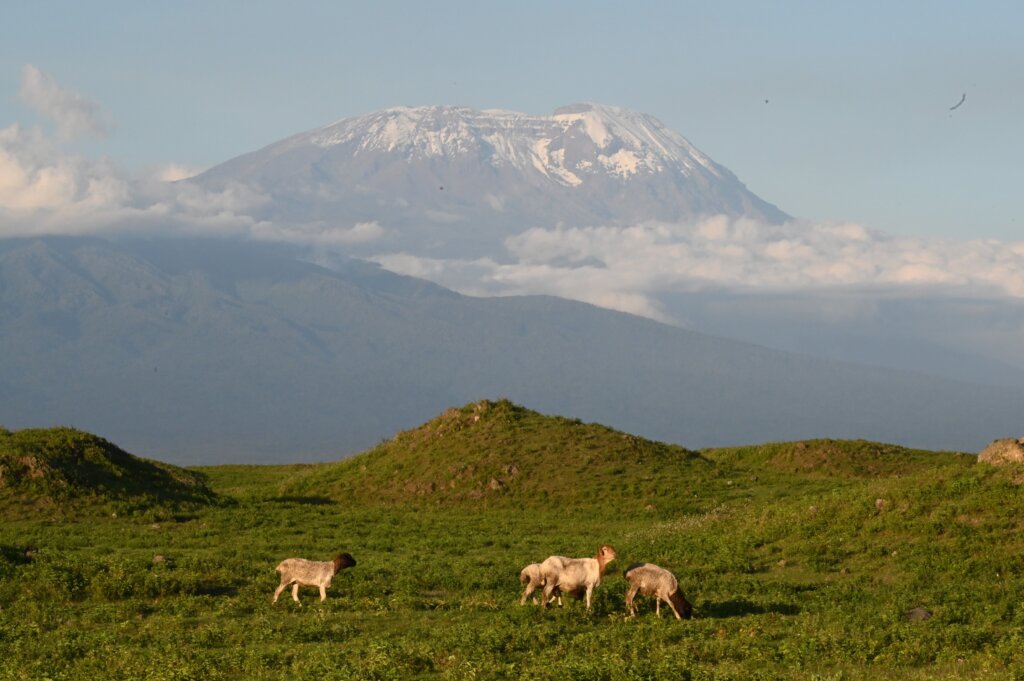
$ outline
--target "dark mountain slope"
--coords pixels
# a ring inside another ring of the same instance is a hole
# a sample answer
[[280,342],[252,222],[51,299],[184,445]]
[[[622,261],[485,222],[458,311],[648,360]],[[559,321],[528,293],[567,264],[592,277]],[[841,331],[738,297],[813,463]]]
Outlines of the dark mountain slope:
[[0,422],[12,428],[67,423],[116,439],[134,451],[176,462],[276,461],[326,459],[359,451],[450,406],[502,395],[542,411],[599,422],[647,437],[693,447],[823,437],[872,439],[935,449],[976,450],[994,438],[1014,434],[1024,409],[1024,393],[798,356],[695,333],[579,303],[544,297],[476,299],[351,260],[329,271],[271,247],[212,240],[111,242],[79,238],[0,241]]

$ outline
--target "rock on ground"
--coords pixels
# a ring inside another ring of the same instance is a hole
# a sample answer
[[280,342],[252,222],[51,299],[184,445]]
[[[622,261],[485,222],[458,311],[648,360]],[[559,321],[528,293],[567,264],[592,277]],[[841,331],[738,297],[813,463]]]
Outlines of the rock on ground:
[[1000,465],[1010,463],[1024,463],[1024,438],[1017,439],[1011,438],[1007,438],[994,441],[979,453],[978,461],[994,465]]

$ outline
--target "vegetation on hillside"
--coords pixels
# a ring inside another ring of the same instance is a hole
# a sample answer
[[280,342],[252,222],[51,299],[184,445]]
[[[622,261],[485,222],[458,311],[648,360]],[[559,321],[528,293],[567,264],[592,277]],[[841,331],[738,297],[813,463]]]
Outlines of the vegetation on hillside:
[[682,447],[652,441],[596,424],[586,424],[578,420],[544,415],[507,401],[481,401],[447,411],[421,426],[403,432],[363,454],[342,461],[312,468],[283,486],[285,494],[319,496],[346,503],[450,506],[469,503],[479,508],[506,506],[528,507],[570,504],[576,508],[609,507],[619,512],[661,508],[679,510],[692,506],[699,490],[722,476],[708,460]]
[[972,455],[911,449],[902,446],[858,440],[841,440],[819,439],[789,443],[770,443],[762,445],[708,450],[705,454],[717,462],[733,462],[748,468],[756,467],[769,473],[796,474],[812,478],[856,478],[867,479],[911,474],[920,470],[951,467],[968,468],[974,465],[976,458]]
[[11,432],[0,427],[0,505],[29,514],[76,511],[132,512],[162,506],[210,503],[215,495],[206,484],[202,474],[160,462],[138,458],[100,437],[70,428],[59,427],[46,429],[25,429]]
[[[1024,679],[1024,505],[1017,470],[987,466],[964,454],[916,451],[878,443],[823,440],[690,452],[497,401],[450,411],[348,462],[300,466],[226,466],[201,469],[211,489],[237,503],[211,505],[158,522],[138,516],[50,519],[15,517],[9,505],[0,511],[0,679],[201,679],[205,680],[475,678],[724,680],[729,679]],[[592,555],[605,542],[618,552],[589,612],[570,598],[563,609],[519,605],[519,568],[552,554]],[[655,617],[650,599],[641,600],[637,618],[625,617],[623,570],[642,560],[672,569],[695,610],[689,622]],[[301,591],[302,608],[285,598],[272,607],[276,562],[294,556],[325,560],[341,550],[355,555],[359,565],[338,575],[322,604],[313,588]],[[493,490],[488,484],[512,464],[520,474]]]

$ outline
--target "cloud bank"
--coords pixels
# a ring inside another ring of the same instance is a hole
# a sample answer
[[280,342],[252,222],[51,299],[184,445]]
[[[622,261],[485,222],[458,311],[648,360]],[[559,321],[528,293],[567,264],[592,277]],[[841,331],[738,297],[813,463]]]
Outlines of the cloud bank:
[[67,152],[39,127],[24,127],[16,124],[0,129],[0,236],[34,236],[48,234],[113,234],[158,229],[196,231],[207,229],[240,230],[254,225],[246,212],[259,201],[258,197],[246,194],[244,188],[232,188],[215,195],[184,185],[175,185],[160,179],[166,168],[138,177],[127,176],[109,159],[94,160]]
[[505,241],[509,261],[428,259],[406,254],[386,254],[375,259],[388,269],[429,279],[472,295],[552,294],[659,319],[669,318],[656,302],[657,293],[721,289],[781,292],[828,288],[946,292],[976,295],[1024,297],[1024,242],[932,240],[889,236],[855,224],[817,224],[795,221],[779,226],[717,216],[693,223],[679,224],[656,223],[621,227],[530,229]]

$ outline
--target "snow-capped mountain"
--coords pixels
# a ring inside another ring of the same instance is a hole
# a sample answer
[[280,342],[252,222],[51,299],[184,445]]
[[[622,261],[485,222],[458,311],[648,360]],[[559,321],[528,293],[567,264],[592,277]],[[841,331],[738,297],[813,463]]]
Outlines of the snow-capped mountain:
[[652,116],[610,106],[580,104],[558,109],[550,117],[500,110],[478,110],[461,107],[398,107],[348,119],[291,137],[213,168],[192,181],[217,190],[238,182],[265,198],[257,217],[340,230],[363,222],[380,225],[390,248],[448,255],[491,255],[504,237],[534,227],[623,224],[654,220],[677,221],[713,214],[750,217],[778,224],[789,216],[751,193],[733,174]]
[[502,110],[477,111],[464,108],[395,108],[361,118],[345,120],[297,139],[324,148],[354,143],[356,152],[397,152],[408,159],[438,157],[479,156],[484,163],[496,168],[508,166],[525,173],[535,172],[559,184],[571,187],[582,185],[587,177],[604,174],[626,179],[632,175],[661,173],[675,167],[689,177],[698,166],[719,179],[724,175],[715,164],[686,140],[651,117],[607,106],[577,105],[556,110],[552,117],[534,117]]

